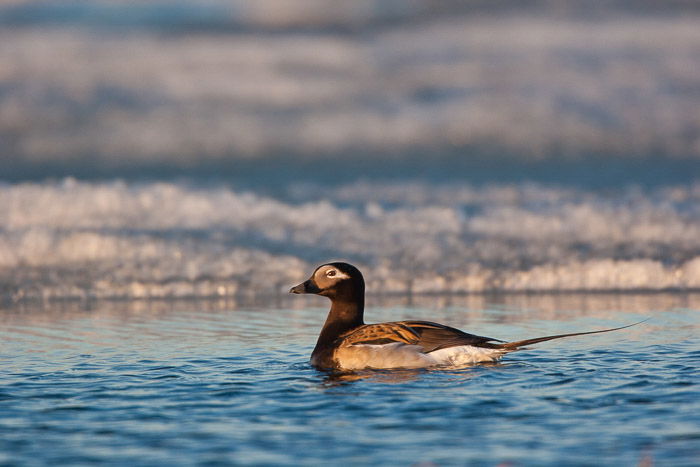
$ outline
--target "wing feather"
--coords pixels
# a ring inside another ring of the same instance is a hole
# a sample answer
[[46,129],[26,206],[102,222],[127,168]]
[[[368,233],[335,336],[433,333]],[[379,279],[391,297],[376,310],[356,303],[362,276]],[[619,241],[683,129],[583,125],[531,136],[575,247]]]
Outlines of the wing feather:
[[454,328],[436,323],[425,321],[401,321],[395,322],[363,325],[340,337],[342,346],[398,343],[420,346],[423,353],[428,353],[433,351],[451,347],[467,345],[488,348],[497,348],[498,344],[492,342],[503,342],[492,338],[469,334]]

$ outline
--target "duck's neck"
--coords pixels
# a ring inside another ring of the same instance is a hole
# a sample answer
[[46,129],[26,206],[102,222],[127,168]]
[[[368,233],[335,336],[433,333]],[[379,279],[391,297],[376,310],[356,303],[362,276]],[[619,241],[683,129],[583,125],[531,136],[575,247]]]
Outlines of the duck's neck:
[[342,334],[364,324],[363,320],[364,306],[364,296],[350,301],[338,300],[334,300],[325,323],[320,334],[315,348],[312,355],[316,354],[327,348]]

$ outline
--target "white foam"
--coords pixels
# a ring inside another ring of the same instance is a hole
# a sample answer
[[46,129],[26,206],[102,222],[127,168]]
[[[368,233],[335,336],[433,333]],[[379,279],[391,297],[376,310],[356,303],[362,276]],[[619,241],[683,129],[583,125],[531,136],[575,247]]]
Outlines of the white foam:
[[652,190],[632,189],[607,193],[533,185],[439,186],[411,183],[360,183],[316,191],[297,191],[293,202],[222,187],[197,188],[167,183],[83,183],[68,179],[64,183],[0,185],[0,285],[6,298],[90,296],[102,297],[213,296],[281,293],[309,275],[318,264],[337,259],[351,260],[363,269],[370,292],[478,292],[488,290],[632,290],[700,287],[700,185],[667,187]]

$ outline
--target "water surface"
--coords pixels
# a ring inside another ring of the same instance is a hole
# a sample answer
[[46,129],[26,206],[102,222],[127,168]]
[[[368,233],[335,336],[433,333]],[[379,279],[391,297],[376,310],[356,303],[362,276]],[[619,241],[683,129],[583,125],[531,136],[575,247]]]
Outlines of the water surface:
[[314,296],[251,304],[228,302],[107,302],[14,307],[0,311],[0,465],[227,465],[502,465],[697,465],[700,461],[700,403],[698,396],[700,349],[698,336],[700,296],[688,294],[608,295],[580,294],[369,299],[368,320],[431,319],[485,335],[508,340],[628,324],[650,316],[649,322],[620,332],[549,342],[508,356],[498,365],[480,365],[460,370],[372,372],[336,377],[317,371],[308,365],[308,357],[326,312],[324,300]]

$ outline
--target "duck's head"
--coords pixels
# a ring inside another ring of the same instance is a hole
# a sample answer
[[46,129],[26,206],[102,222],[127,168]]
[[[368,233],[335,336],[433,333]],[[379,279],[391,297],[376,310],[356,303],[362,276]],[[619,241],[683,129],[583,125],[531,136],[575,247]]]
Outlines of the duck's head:
[[334,262],[321,265],[314,272],[308,280],[290,289],[290,293],[301,294],[315,294],[328,297],[332,300],[343,299],[356,300],[364,297],[364,280],[360,271],[355,267],[347,263],[339,262]]

